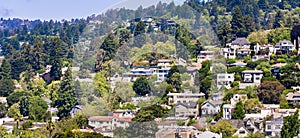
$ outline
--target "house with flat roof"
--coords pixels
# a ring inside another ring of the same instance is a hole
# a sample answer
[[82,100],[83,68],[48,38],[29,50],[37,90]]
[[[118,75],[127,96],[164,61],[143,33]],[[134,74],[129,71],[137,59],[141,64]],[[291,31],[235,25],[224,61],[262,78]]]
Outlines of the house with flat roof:
[[190,91],[191,92],[187,91],[189,92],[179,93],[169,93],[167,94],[168,98],[169,105],[170,104],[175,104],[179,102],[184,103],[192,102],[196,102],[200,99],[198,98],[204,98],[205,96],[205,94],[203,93],[193,93]]
[[231,85],[234,81],[234,75],[236,74],[232,73],[233,74],[227,73],[220,73],[222,74],[217,74],[217,88],[220,89],[224,86],[225,87],[228,89],[232,88],[231,87]]
[[242,82],[240,82],[239,89],[243,89],[247,87],[248,86],[257,86],[261,84],[261,80],[263,76],[263,71],[259,70],[246,70],[242,72]]
[[224,105],[223,106],[223,119],[228,120],[230,120],[232,118],[232,114],[233,112],[234,106],[233,106],[230,104],[226,104]]
[[200,51],[200,53],[197,57],[197,63],[202,63],[203,61],[212,60],[213,60],[214,55],[214,51]]
[[286,95],[286,100],[291,104],[296,105],[300,105],[300,93],[298,92],[291,92]]
[[231,59],[235,59],[236,57],[236,49],[230,48],[221,48],[220,55],[224,56],[226,58]]

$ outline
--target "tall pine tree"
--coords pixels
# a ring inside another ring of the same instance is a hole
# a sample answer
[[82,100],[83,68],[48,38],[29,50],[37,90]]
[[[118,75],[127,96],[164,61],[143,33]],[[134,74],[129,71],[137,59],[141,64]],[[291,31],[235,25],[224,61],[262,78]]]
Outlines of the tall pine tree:
[[231,23],[231,25],[233,37],[246,37],[246,32],[247,32],[244,20],[244,18],[241,11],[239,7],[235,7],[232,20]]
[[34,58],[32,58],[32,62],[31,64],[33,69],[37,71],[37,70],[41,70],[44,66],[44,60],[45,56],[44,58],[43,47],[43,43],[40,37],[36,37],[35,40],[35,42],[32,49],[32,53],[31,51],[32,55],[30,55]]
[[4,59],[1,66],[0,83],[0,96],[2,96],[6,97],[13,92],[15,88],[13,80],[12,80],[10,75],[11,73],[11,66],[9,62],[5,59]]
[[56,101],[55,100],[55,105],[58,109],[58,117],[62,118],[66,118],[70,116],[70,112],[77,104],[76,94],[75,93],[74,86],[71,69],[69,68],[68,68],[64,75],[63,79],[60,85],[60,88],[58,92],[58,97]]

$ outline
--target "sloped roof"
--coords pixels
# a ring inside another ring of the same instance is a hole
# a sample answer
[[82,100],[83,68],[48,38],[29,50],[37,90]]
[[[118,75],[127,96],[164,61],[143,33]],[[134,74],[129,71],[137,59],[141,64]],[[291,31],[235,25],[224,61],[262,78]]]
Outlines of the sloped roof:
[[233,40],[231,44],[234,45],[244,46],[245,45],[250,45],[250,42],[248,40],[247,41],[245,37],[239,37],[241,38],[236,38],[234,41]]
[[181,105],[187,108],[197,108],[198,103],[196,102],[186,102],[188,103],[177,102],[176,105],[177,106]]

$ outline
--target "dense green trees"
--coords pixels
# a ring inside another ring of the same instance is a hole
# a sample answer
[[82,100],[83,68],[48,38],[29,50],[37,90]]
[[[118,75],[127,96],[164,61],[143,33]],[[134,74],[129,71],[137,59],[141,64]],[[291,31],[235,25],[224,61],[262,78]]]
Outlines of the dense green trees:
[[11,66],[9,62],[5,59],[2,62],[0,76],[0,96],[4,96],[6,97],[13,92],[15,88],[13,80],[11,78]]
[[244,119],[245,115],[244,105],[242,101],[241,101],[237,103],[233,113],[232,114],[232,118],[235,119]]
[[151,93],[151,89],[149,83],[148,84],[148,79],[145,77],[141,77],[137,79],[136,80],[133,85],[133,89],[136,93],[137,94],[141,96],[144,96]]
[[258,87],[257,92],[257,94],[259,98],[259,100],[263,102],[265,104],[279,104],[280,100],[280,96],[285,89],[285,88],[280,82],[276,81],[265,81]]
[[55,102],[54,106],[58,108],[58,117],[62,118],[66,118],[70,116],[70,111],[77,105],[77,101],[74,89],[73,79],[72,77],[72,73],[70,68],[68,68],[64,75],[64,76],[60,85],[60,88],[58,92],[58,98]]
[[298,119],[299,114],[297,110],[293,115],[288,116],[284,118],[284,123],[281,129],[280,136],[283,138],[289,138],[293,137],[298,136],[299,132],[300,123]]

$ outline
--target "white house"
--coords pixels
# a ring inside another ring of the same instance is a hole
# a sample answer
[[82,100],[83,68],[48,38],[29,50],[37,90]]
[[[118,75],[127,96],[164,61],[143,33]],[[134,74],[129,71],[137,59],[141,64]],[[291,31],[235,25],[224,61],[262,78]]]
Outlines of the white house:
[[235,59],[236,57],[236,50],[232,48],[221,48],[220,55],[222,55],[226,58],[231,59]]
[[283,41],[279,41],[275,46],[274,50],[276,50],[273,52],[278,53],[280,51],[283,53],[288,53],[292,52],[295,48],[294,44],[290,41],[288,40],[281,40]]
[[197,57],[197,63],[202,63],[203,61],[212,60],[214,56],[214,51],[200,51],[200,53]]
[[230,120],[232,117],[232,115],[234,107],[230,104],[226,104],[224,105],[223,106],[223,118],[226,120]]
[[247,87],[248,86],[255,86],[255,85],[257,86],[261,84],[261,80],[263,76],[263,71],[259,70],[246,70],[242,72],[242,81],[239,86],[239,89],[243,89]]
[[221,74],[217,74],[217,88],[219,89],[223,86],[224,86],[228,89],[232,88],[231,87],[231,85],[234,81],[234,75],[236,75],[232,73],[232,74],[227,73],[223,73]]
[[204,98],[205,96],[205,94],[203,93],[198,93],[186,92],[184,93],[169,93],[167,94],[168,98],[169,104],[176,104],[178,102],[184,103],[191,102],[196,102],[200,99],[198,98]]
[[278,135],[280,135],[281,129],[283,125],[283,117],[279,117],[281,118],[274,118],[270,121],[266,121],[265,130],[266,137],[274,137]]

